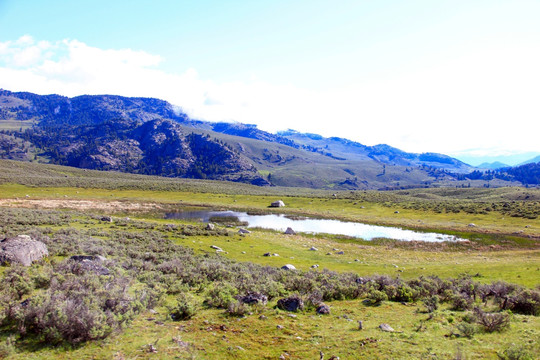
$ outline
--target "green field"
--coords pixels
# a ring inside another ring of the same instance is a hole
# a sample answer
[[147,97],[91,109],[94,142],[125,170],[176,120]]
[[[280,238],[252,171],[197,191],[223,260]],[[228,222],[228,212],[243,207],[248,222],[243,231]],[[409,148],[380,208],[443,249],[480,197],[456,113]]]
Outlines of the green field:
[[[419,189],[393,192],[359,191],[329,192],[295,188],[261,188],[242,184],[152,177],[82,170],[58,166],[0,161],[0,230],[4,238],[27,233],[46,241],[51,256],[27,269],[15,265],[0,267],[3,287],[0,292],[0,358],[21,359],[319,359],[320,353],[345,359],[536,359],[540,353],[540,294],[540,190],[519,188],[479,189]],[[163,212],[205,208],[242,210],[259,213],[273,212],[390,225],[455,234],[470,240],[463,243],[412,243],[383,240],[370,241],[333,235],[287,234],[257,228],[247,235],[239,234],[237,228],[219,224],[211,231],[203,224],[191,221],[163,219]],[[104,277],[82,272],[68,257],[79,254],[104,255],[110,274]],[[304,300],[305,309],[294,313],[275,308],[279,299],[297,294]],[[240,305],[234,297],[251,291],[267,294],[267,305]],[[170,315],[187,303],[194,316],[174,321]],[[314,309],[321,300],[330,307],[330,315],[318,315]],[[78,329],[77,317],[93,323],[92,329]],[[267,206],[280,198],[287,207],[273,210]],[[499,320],[504,323],[493,332],[485,322]],[[384,322],[396,330],[385,333],[378,328]],[[278,270],[284,264],[293,264],[298,271]],[[22,308],[18,303],[30,298],[30,307]],[[68,303],[78,309],[73,320]],[[103,215],[112,215],[113,222],[101,221]],[[224,249],[218,255],[211,245]],[[429,301],[439,304],[429,309]],[[35,318],[41,311],[48,315]]]

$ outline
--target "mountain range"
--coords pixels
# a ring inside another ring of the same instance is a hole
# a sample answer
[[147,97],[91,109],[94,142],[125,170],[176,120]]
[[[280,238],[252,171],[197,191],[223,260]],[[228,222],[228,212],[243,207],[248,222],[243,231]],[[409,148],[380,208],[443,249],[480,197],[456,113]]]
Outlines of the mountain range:
[[151,98],[131,98],[113,95],[87,95],[70,98],[58,95],[46,95],[0,90],[0,157],[18,160],[46,162],[83,168],[177,177],[186,177],[245,182],[257,185],[296,186],[333,189],[388,189],[427,186],[497,186],[521,184],[514,175],[497,176],[467,176],[477,169],[455,158],[437,153],[408,153],[387,145],[368,146],[342,138],[317,135],[288,130],[273,134],[258,129],[255,125],[236,123],[216,123],[192,119],[176,107],[165,101]]

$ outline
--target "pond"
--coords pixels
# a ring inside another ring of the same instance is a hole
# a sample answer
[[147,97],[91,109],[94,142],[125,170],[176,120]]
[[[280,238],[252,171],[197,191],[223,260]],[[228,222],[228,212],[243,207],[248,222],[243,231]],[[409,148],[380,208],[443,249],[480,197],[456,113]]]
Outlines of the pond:
[[405,241],[425,241],[432,242],[455,241],[461,241],[465,240],[455,236],[430,232],[422,232],[386,226],[371,225],[360,223],[326,219],[300,218],[293,218],[282,214],[252,215],[244,212],[226,211],[184,211],[186,212],[169,213],[165,214],[165,219],[197,219],[203,222],[209,222],[210,219],[216,217],[232,217],[236,218],[241,222],[247,223],[247,228],[262,228],[280,231],[284,231],[289,227],[298,232],[317,234],[321,233],[328,234],[343,235],[360,238],[366,240],[372,240],[378,238],[384,238]]

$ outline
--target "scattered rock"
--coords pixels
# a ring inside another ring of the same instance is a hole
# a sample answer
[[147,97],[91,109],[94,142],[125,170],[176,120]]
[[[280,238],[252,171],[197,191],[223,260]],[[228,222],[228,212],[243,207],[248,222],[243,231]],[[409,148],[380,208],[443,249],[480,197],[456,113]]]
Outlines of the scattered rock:
[[316,313],[322,315],[326,315],[330,314],[330,307],[327,305],[323,303],[322,303],[317,307],[316,312]]
[[223,251],[220,247],[213,245],[209,246],[213,249],[217,250],[217,251],[221,252]]
[[319,250],[315,247],[312,247],[308,250],[313,251],[317,251]]
[[394,211],[394,214],[399,214],[399,211]]
[[287,314],[287,316],[293,318],[297,318],[297,315],[293,314]]
[[147,352],[150,353],[157,353],[157,349],[155,348],[154,344],[148,344],[146,348]]
[[281,325],[277,325],[276,328],[279,329],[283,329],[283,326]]
[[279,257],[279,254],[275,253],[273,253],[272,256],[277,257]]
[[285,205],[283,201],[281,200],[277,200],[279,201],[272,202],[270,206],[271,207],[285,207]]
[[87,273],[93,273],[97,275],[105,276],[110,275],[110,270],[101,264],[106,260],[104,257],[97,255],[75,255],[70,258],[71,264],[70,263],[72,273],[77,275],[81,275]]
[[238,231],[238,233],[243,234],[249,234],[252,232],[248,230],[243,228],[240,228]]
[[360,262],[360,260],[358,259],[353,260],[356,262]]
[[211,223],[209,223],[207,224],[205,229],[210,231],[215,230],[215,225]]
[[296,270],[295,266],[294,266],[290,264],[287,264],[283,266],[282,265],[281,269],[286,270]]
[[30,266],[32,262],[37,261],[49,255],[46,245],[42,241],[33,240],[29,235],[18,235],[18,236],[0,241],[0,264],[3,265],[7,263],[18,263],[24,266]]
[[264,315],[260,315],[259,318],[259,320],[267,320],[268,318],[268,317]]
[[288,227],[285,232],[285,234],[290,235],[296,235],[296,232],[290,227]]
[[379,325],[379,329],[383,330],[381,331],[390,332],[395,332],[395,330],[389,325],[385,323],[383,323]]
[[317,268],[320,266],[317,264],[315,264],[310,267],[312,268]]
[[243,303],[251,305],[256,304],[266,304],[268,300],[267,296],[261,293],[253,292],[251,292],[244,296],[241,296],[237,299],[239,300]]
[[291,312],[295,312],[304,308],[304,304],[302,299],[298,296],[290,296],[292,297],[285,298],[278,300],[277,305],[280,309]]
[[473,223],[469,223],[468,226],[469,227],[475,227],[477,226]]
[[113,218],[110,216],[102,216],[100,220],[104,222],[108,222],[112,223],[113,222]]
[[70,257],[70,260],[81,262],[86,260],[89,261],[97,261],[102,262],[106,260],[106,258],[100,255],[74,255]]
[[341,255],[345,254],[344,251],[340,251],[338,252],[335,253]]

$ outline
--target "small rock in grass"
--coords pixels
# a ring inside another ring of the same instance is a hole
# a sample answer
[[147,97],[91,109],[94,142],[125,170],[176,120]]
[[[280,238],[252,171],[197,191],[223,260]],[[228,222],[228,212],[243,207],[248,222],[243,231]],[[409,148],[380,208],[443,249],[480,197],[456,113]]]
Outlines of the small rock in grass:
[[389,325],[385,323],[383,323],[379,325],[379,329],[383,330],[381,331],[390,332],[395,332],[395,330]]
[[316,310],[317,314],[323,315],[327,315],[330,314],[330,310],[329,306],[323,303],[321,303],[317,308]]

